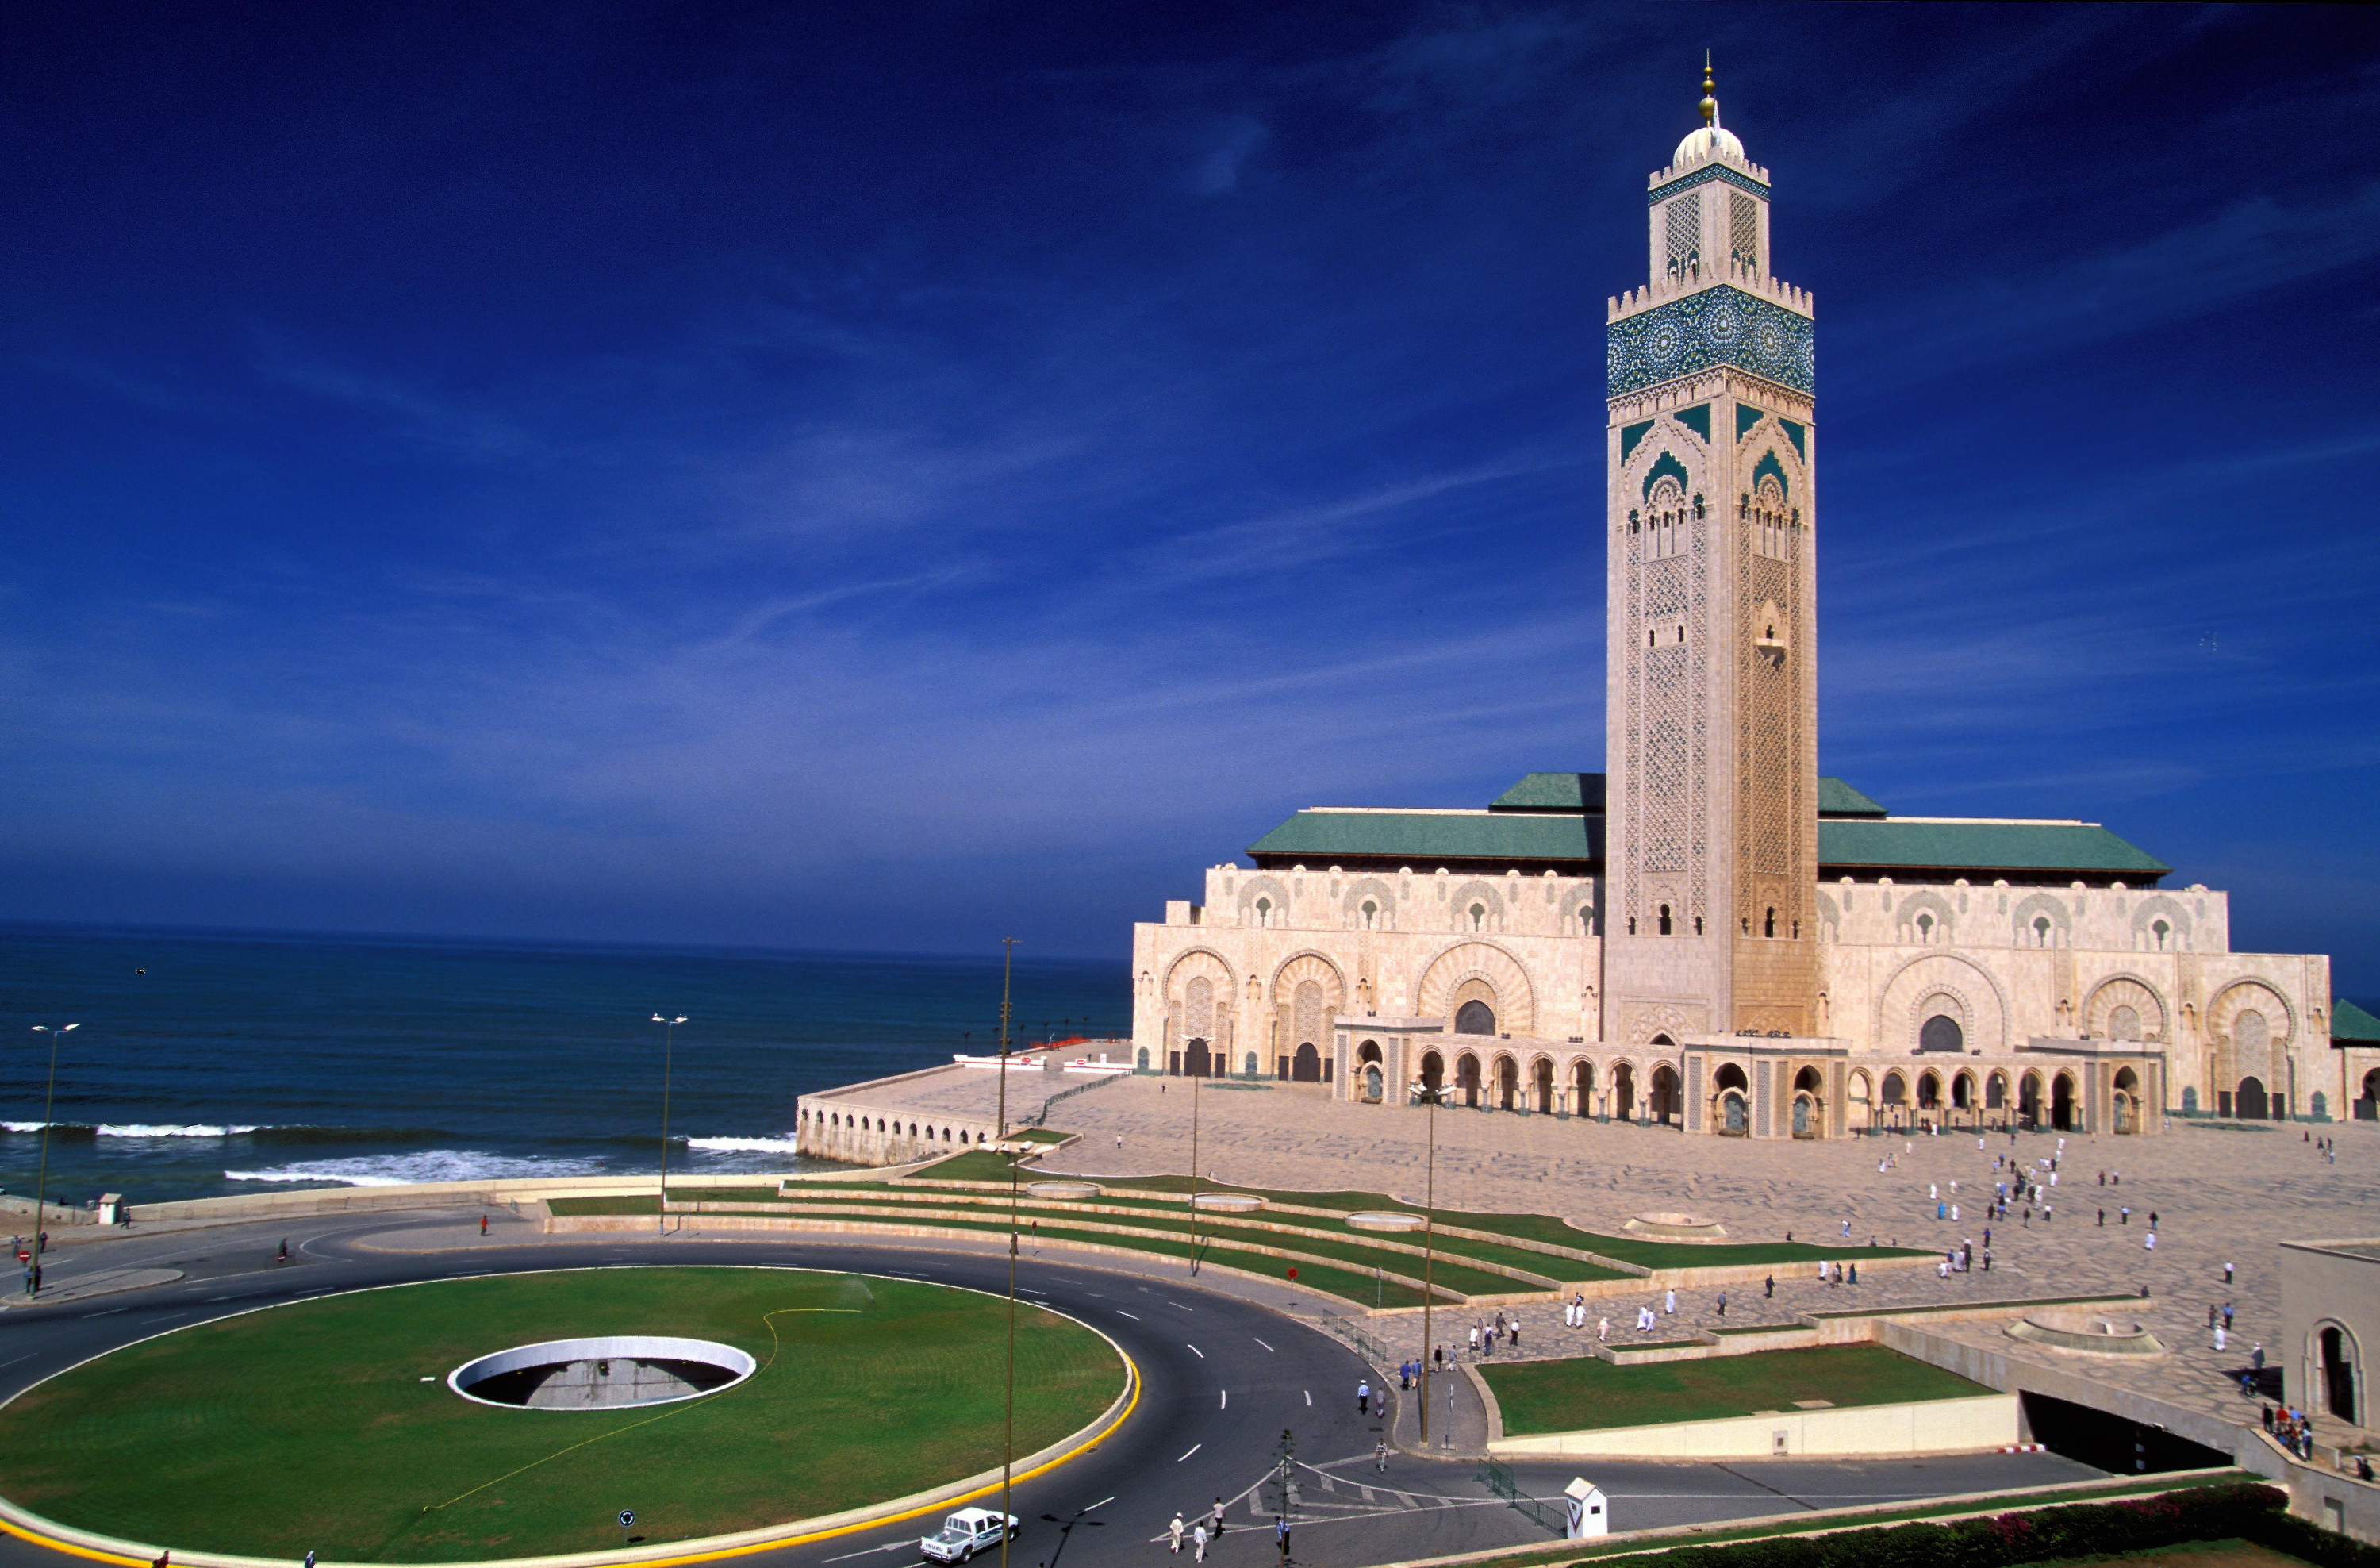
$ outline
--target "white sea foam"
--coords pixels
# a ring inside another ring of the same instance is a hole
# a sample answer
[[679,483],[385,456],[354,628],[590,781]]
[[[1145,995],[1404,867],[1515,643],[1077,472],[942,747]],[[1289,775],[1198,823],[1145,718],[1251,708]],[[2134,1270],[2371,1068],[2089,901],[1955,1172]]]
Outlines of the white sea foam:
[[722,1152],[780,1153],[792,1154],[796,1152],[796,1144],[789,1135],[779,1138],[722,1136],[719,1137],[690,1137],[686,1140],[686,1147],[691,1149]]
[[261,1170],[225,1172],[227,1181],[280,1184],[309,1182],[330,1182],[357,1186],[388,1186],[419,1183],[555,1177],[596,1173],[602,1168],[594,1161],[507,1156],[485,1151],[439,1149],[402,1155],[363,1156],[295,1162]]
[[46,1126],[55,1124],[41,1122],[6,1121],[0,1123],[0,1131],[23,1134],[39,1133]]
[[101,1124],[95,1129],[96,1135],[103,1137],[150,1138],[178,1137],[225,1137],[253,1133],[261,1129],[255,1124]]

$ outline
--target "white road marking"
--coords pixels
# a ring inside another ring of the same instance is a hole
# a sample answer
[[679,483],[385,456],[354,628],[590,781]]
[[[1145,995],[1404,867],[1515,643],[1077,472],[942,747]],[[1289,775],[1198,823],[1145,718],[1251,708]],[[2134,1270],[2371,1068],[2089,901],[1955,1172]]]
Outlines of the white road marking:
[[116,1308],[107,1309],[102,1311],[83,1314],[79,1316],[87,1319],[100,1316],[110,1315],[127,1310],[128,1308],[120,1307]]
[[1304,1391],[1305,1394],[1305,1403],[1309,1408],[1312,1404],[1312,1402],[1310,1391]]
[[1116,1309],[1118,1315],[1136,1322],[1141,1320],[1135,1315],[1123,1311],[1120,1309]]
[[1194,1444],[1192,1448],[1177,1458],[1177,1464],[1184,1461],[1197,1452],[1202,1447],[1203,1443]]
[[1228,1408],[1228,1390],[1219,1391],[1221,1396],[1219,1408]]
[[212,1304],[224,1302],[233,1299],[231,1295],[220,1295],[215,1297],[206,1298],[206,1304]]
[[837,1557],[825,1560],[829,1563],[850,1561],[856,1558],[892,1551],[915,1550],[915,1541],[907,1539],[902,1539]]
[[1252,1336],[1258,1344],[1267,1349],[1269,1353],[1277,1353],[1274,1348],[1259,1337]]
[[1087,1513],[1114,1500],[1113,1495],[1087,1506],[1081,1512]]
[[1202,1352],[1194,1344],[1187,1344],[1187,1348],[1192,1349],[1193,1353],[1197,1355],[1202,1359],[1205,1358]]
[[39,1353],[29,1353],[4,1363],[0,1363],[0,1368],[15,1365],[24,1360],[31,1358],[31,1355]]
[[1195,1308],[1188,1307],[1177,1302],[1169,1300],[1165,1304],[1185,1311],[1195,1311]]

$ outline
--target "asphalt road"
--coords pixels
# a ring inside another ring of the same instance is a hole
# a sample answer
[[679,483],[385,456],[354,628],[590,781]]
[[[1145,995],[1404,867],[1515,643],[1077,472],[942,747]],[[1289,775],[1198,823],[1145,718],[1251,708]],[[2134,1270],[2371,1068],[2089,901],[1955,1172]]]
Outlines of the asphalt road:
[[[1353,1395],[1369,1369],[1342,1343],[1281,1313],[1180,1280],[1027,1257],[1018,1267],[1019,1294],[1101,1328],[1135,1358],[1145,1386],[1135,1414],[1094,1451],[1018,1488],[1012,1509],[1027,1523],[1011,1562],[1048,1568],[1155,1563],[1175,1511],[1191,1522],[1222,1500],[1227,1528],[1208,1558],[1230,1568],[1276,1562],[1270,1477],[1284,1432],[1294,1441],[1293,1561],[1334,1568],[1549,1541],[1557,1532],[1489,1492],[1472,1464],[1390,1455],[1383,1474],[1372,1456],[1385,1428],[1378,1410],[1359,1416]],[[173,1284],[0,1314],[0,1398],[87,1357],[140,1338],[270,1303],[374,1285],[524,1270],[677,1261],[852,1270],[1004,1292],[1005,1258],[987,1252],[844,1243],[836,1238],[668,1239],[615,1234],[540,1237],[505,1224],[521,1240],[459,1249],[406,1250],[454,1227],[460,1215],[379,1214],[127,1238],[54,1253],[55,1284],[102,1267],[173,1266],[188,1277]],[[1614,1529],[1654,1527],[2092,1478],[2100,1473],[2050,1454],[1989,1455],[1885,1463],[1591,1464],[1584,1467],[1610,1498]],[[923,1520],[759,1554],[746,1561],[778,1568],[912,1568]],[[1582,1466],[1570,1463],[1512,1467],[1524,1491],[1551,1502]],[[0,1535],[0,1568],[65,1568],[74,1558]],[[654,1524],[666,1517],[666,1500],[635,1497],[632,1474],[601,1513],[630,1506]],[[590,1528],[589,1550],[617,1538]],[[292,1260],[273,1260],[285,1234]]]

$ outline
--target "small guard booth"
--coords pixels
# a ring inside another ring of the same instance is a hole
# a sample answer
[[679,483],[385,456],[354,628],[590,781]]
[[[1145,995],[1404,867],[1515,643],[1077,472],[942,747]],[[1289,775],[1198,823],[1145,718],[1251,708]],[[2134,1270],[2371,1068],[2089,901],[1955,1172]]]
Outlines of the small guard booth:
[[1575,1477],[1565,1489],[1567,1503],[1566,1538],[1578,1538],[1609,1534],[1610,1524],[1606,1493],[1581,1477]]

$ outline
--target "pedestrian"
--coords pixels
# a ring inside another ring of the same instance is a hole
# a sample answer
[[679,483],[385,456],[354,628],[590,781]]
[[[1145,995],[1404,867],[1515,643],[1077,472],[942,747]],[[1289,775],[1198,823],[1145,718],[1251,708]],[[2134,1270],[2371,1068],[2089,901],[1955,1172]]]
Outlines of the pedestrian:
[[1843,1221],[1840,1234],[1841,1239],[1849,1239],[1851,1233],[1851,1222],[1848,1218]]
[[1518,1348],[1520,1334],[1520,1324],[1517,1315],[1510,1326],[1508,1331],[1510,1347],[1516,1352]]
[[2233,1325],[2235,1314],[2233,1304],[2227,1302],[2223,1306],[2222,1318],[2222,1326],[2227,1330],[2230,1329]]
[[2119,1209],[2119,1225],[2129,1225],[2130,1209],[2129,1205],[2121,1205]]
[[1670,1288],[1665,1292],[1664,1313],[1670,1315],[1674,1315],[1676,1308],[1676,1294],[1674,1288]]
[[1376,1441],[1375,1457],[1377,1473],[1385,1475],[1389,1447],[1384,1438]]
[[2234,1265],[2227,1261],[2223,1266],[2224,1283],[2228,1286],[2233,1282]]
[[1194,1562],[1203,1563],[1208,1541],[1208,1535],[1206,1524],[1202,1521],[1193,1528],[1194,1554]]
[[1290,1528],[1284,1515],[1277,1515],[1276,1524],[1277,1541],[1281,1564],[1287,1565],[1290,1559]]
[[2153,1230],[2146,1233],[2144,1236],[2144,1250],[2153,1251],[2156,1245],[2156,1233]]
[[1179,1554],[1185,1532],[1185,1525],[1181,1513],[1177,1511],[1169,1525],[1170,1550],[1173,1554]]
[[1220,1498],[1217,1496],[1214,1500],[1210,1513],[1210,1538],[1219,1541],[1224,1526],[1225,1504]]
[[[480,1219],[480,1233],[482,1237],[488,1235],[489,1226],[488,1216],[483,1213]],[[307,1568],[312,1568],[312,1564],[309,1562]]]
[[1987,1245],[1983,1253],[1983,1271],[1987,1274],[1991,1270],[1992,1254]]
[[1856,1261],[1852,1261],[1848,1267],[1848,1283],[1855,1287],[1858,1282],[1858,1276]]
[[1947,1206],[1944,1202],[1937,1201],[1937,1221],[1947,1218]]
[[1607,1315],[1599,1319],[1597,1334],[1599,1343],[1608,1344],[1609,1320]]
[[1359,1415],[1367,1415],[1370,1399],[1370,1392],[1367,1380],[1359,1380],[1357,1394]]
[[303,1562],[303,1568],[316,1568],[316,1553],[314,1549],[310,1548],[305,1554]]
[[1123,1146],[1123,1139],[1122,1135],[1118,1134],[1115,1137],[1115,1146],[1118,1150],[1122,1149]]
[[2219,1326],[2216,1329],[2214,1335],[2214,1347],[2216,1352],[2223,1352],[2226,1348],[2227,1331],[2225,1327]]
[[[2148,1225],[2153,1230],[2159,1227],[2159,1217],[2157,1211],[2151,1210],[2148,1219]],[[2227,1284],[2228,1282],[2228,1275],[2229,1267],[2227,1263]]]
[[1764,1299],[1773,1299],[1774,1292],[1774,1282],[1773,1274],[1765,1278]]
[[1727,1302],[1726,1293],[1722,1291],[1718,1294],[1716,1304],[1716,1315],[1720,1318],[1724,1317]]
[[2097,1210],[2097,1227],[2104,1228],[2105,1222],[2105,1209],[2100,1207]]
[[2252,1367],[2259,1373],[2265,1368],[2265,1355],[2261,1342],[2256,1342],[2252,1352]]
[[1469,1343],[1470,1350],[1474,1356],[1477,1355],[1479,1345],[1480,1334],[1478,1327],[1475,1324],[1469,1331]]

